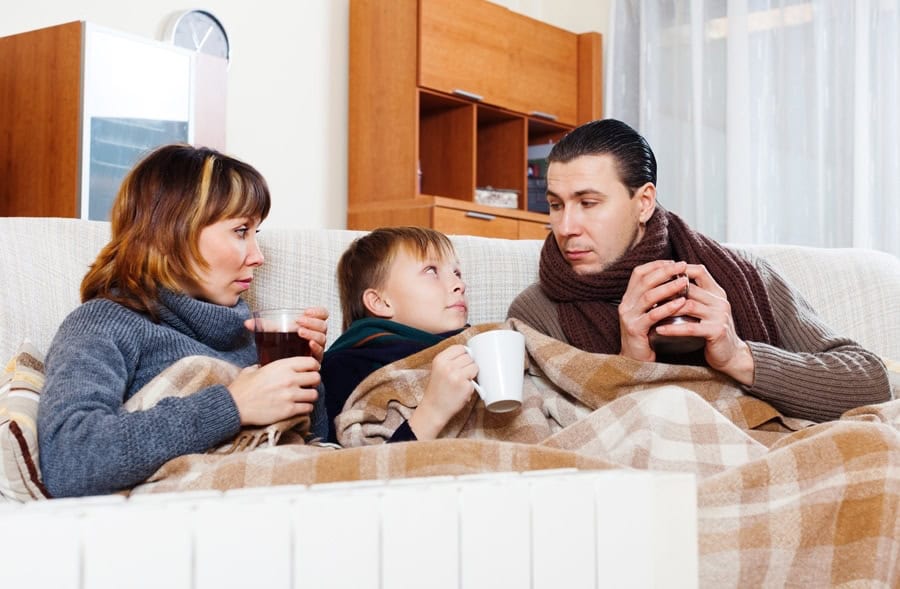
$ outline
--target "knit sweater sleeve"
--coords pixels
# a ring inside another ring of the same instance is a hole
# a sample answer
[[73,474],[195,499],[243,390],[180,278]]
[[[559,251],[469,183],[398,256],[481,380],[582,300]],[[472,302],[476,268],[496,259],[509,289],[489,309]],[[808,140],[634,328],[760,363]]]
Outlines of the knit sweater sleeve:
[[53,496],[79,496],[110,493],[133,486],[145,480],[167,461],[180,455],[203,452],[237,433],[240,427],[239,416],[232,397],[225,386],[216,384],[184,398],[166,398],[150,409],[131,413],[124,411],[123,405],[140,364],[142,348],[146,343],[142,330],[152,324],[130,311],[110,303],[95,305],[89,303],[78,308],[63,322],[48,352],[46,363],[46,379],[38,414],[41,471],[45,485]]
[[785,415],[820,421],[836,419],[844,412],[856,407],[890,400],[892,396],[885,366],[877,355],[863,348],[851,339],[837,335],[826,325],[802,296],[762,259],[751,258],[758,270],[766,287],[781,341],[780,348],[761,343],[748,342],[754,361],[754,381],[748,393],[770,403]]
[[507,317],[520,319],[538,331],[555,339],[568,343],[568,339],[564,333],[558,317],[557,305],[547,297],[538,283],[534,283],[521,292],[512,302],[507,313]]

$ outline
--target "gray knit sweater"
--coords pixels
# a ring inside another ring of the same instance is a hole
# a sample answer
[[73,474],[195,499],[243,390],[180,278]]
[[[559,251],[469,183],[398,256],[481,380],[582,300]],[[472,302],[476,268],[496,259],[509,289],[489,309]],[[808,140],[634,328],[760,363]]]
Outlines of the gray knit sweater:
[[38,423],[41,471],[46,488],[55,497],[110,493],[140,483],[167,461],[183,454],[202,452],[238,433],[240,426],[238,410],[226,386],[216,385],[184,398],[168,398],[146,411],[126,413],[122,404],[167,367],[185,356],[200,355],[221,359],[242,367],[256,363],[256,352],[252,337],[242,322],[250,313],[243,300],[231,308],[200,301],[187,296],[163,292],[161,298],[160,322],[105,299],[90,300],[73,311],[62,323],[49,349],[46,361],[46,380],[39,408]]
[[[754,263],[766,288],[780,337],[781,348],[757,342],[748,342],[755,364],[754,381],[751,387],[745,387],[747,393],[768,402],[785,415],[819,421],[835,419],[845,411],[862,405],[890,400],[892,396],[885,366],[877,355],[864,349],[850,339],[836,335],[817,315],[810,305],[763,259],[745,255]],[[568,341],[561,327],[556,306],[535,283],[518,295],[509,308],[508,316],[521,319],[543,333],[562,341]]]

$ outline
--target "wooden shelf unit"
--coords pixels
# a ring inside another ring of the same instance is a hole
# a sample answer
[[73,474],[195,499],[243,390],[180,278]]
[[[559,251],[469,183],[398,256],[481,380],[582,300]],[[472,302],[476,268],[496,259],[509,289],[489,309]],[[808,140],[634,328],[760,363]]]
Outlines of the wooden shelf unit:
[[[348,229],[368,229],[389,225],[424,225],[449,233],[513,238],[543,238],[548,230],[547,215],[528,211],[527,178],[527,146],[557,141],[574,126],[601,117],[601,36],[597,33],[573,34],[482,0],[350,0],[349,168]],[[475,187],[515,190],[519,194],[515,210],[474,203]]]

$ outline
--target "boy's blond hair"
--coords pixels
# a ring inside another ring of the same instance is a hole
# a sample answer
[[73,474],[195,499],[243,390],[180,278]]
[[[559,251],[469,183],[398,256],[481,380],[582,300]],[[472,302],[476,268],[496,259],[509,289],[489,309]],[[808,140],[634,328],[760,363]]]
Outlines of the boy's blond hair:
[[337,269],[343,320],[341,330],[347,330],[352,322],[370,316],[363,302],[363,294],[368,288],[381,288],[388,276],[393,261],[401,247],[422,259],[434,255],[442,259],[455,259],[456,255],[452,244],[448,237],[441,232],[428,228],[412,226],[378,228],[365,235],[354,240],[340,258]]

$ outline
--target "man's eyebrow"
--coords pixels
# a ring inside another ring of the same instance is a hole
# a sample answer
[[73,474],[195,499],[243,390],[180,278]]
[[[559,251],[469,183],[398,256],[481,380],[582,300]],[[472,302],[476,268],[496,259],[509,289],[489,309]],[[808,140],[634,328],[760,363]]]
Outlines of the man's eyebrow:
[[[587,188],[576,191],[573,196],[577,197],[592,196],[599,196],[603,197],[607,196],[601,191],[593,188]],[[562,198],[557,193],[552,190],[548,189],[546,193],[548,197],[551,196],[558,198]]]
[[578,197],[589,195],[594,196],[605,196],[604,193],[597,189],[591,188],[584,188],[586,189],[579,190],[575,192],[575,196]]

